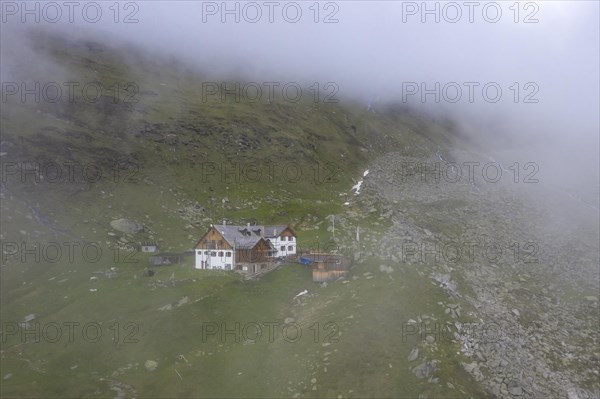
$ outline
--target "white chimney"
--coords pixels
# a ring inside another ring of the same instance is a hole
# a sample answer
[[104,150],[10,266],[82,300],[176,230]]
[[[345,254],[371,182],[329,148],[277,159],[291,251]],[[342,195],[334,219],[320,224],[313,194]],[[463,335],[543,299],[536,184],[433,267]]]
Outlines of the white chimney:
[[248,227],[250,227],[250,223],[248,221],[247,226]]
[[223,223],[221,223],[225,226],[226,225],[226,221],[227,220],[223,219]]

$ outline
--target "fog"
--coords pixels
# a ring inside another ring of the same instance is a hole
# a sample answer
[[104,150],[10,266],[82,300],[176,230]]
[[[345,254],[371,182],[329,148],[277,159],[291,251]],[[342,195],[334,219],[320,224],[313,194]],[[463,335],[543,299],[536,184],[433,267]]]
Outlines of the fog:
[[[487,2],[396,2],[392,1],[286,2],[231,2],[153,1],[120,3],[118,16],[112,3],[100,2],[101,16],[94,24],[95,8],[84,18],[80,8],[74,9],[70,23],[68,9],[59,3],[63,16],[55,23],[47,22],[56,14],[49,7],[44,15],[44,3],[39,3],[39,23],[34,22],[35,15],[25,15],[22,3],[2,4],[3,81],[10,80],[11,62],[25,55],[42,68],[46,65],[19,42],[22,30],[40,27],[74,37],[90,37],[108,44],[133,44],[157,55],[169,55],[216,79],[236,78],[259,82],[298,82],[305,84],[334,82],[339,89],[338,99],[356,101],[375,110],[388,102],[411,104],[435,115],[447,115],[458,121],[462,129],[476,135],[490,153],[500,155],[506,163],[533,161],[540,165],[540,175],[566,187],[587,191],[586,196],[598,199],[599,102],[599,3],[587,1]],[[422,97],[423,89],[435,89],[439,98],[430,93]],[[494,86],[485,95],[482,90],[486,84]],[[463,91],[457,101],[457,87]],[[498,97],[495,91],[499,87],[503,93]],[[422,13],[425,7],[434,13]]]

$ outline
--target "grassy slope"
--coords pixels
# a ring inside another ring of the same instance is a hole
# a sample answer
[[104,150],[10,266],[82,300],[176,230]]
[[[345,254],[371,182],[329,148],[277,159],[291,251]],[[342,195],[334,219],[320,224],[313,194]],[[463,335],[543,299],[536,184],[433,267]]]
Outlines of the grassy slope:
[[[358,279],[321,288],[311,282],[310,272],[299,266],[285,267],[256,282],[241,282],[231,275],[193,271],[190,263],[159,270],[154,278],[141,277],[147,259],[136,253],[134,264],[115,261],[111,248],[118,239],[131,241],[155,238],[164,250],[188,250],[208,224],[225,216],[237,223],[253,217],[264,223],[290,223],[296,227],[302,245],[329,241],[327,214],[341,214],[350,189],[371,159],[390,150],[417,157],[428,155],[449,144],[452,136],[422,116],[395,109],[373,115],[354,105],[315,104],[307,100],[297,104],[202,101],[201,78],[174,65],[130,52],[82,43],[65,43],[59,38],[37,39],[37,49],[65,69],[66,81],[100,81],[105,85],[134,81],[140,90],[138,104],[111,104],[108,98],[94,105],[83,102],[52,104],[10,103],[3,107],[1,118],[2,139],[14,144],[2,162],[73,162],[98,165],[106,178],[96,183],[33,184],[9,178],[3,191],[2,240],[40,242],[74,240],[97,242],[104,249],[100,262],[88,263],[79,254],[73,262],[45,263],[9,261],[0,269],[2,321],[20,321],[27,314],[36,313],[38,322],[101,322],[104,328],[101,341],[93,344],[77,336],[73,344],[66,341],[22,344],[17,336],[2,342],[2,374],[14,374],[2,384],[2,397],[23,396],[72,397],[110,395],[111,380],[131,385],[140,397],[192,396],[221,397],[257,396],[358,397],[414,397],[421,393],[439,396],[482,396],[478,386],[456,366],[454,343],[440,343],[445,354],[440,384],[429,384],[413,377],[406,359],[416,342],[401,342],[402,323],[423,313],[444,320],[441,291],[410,270],[395,280],[378,272],[378,260],[369,259],[351,272]],[[201,340],[201,322],[280,322],[292,315],[303,328],[303,337],[298,343],[262,340],[253,345]],[[202,163],[232,161],[264,165],[270,160],[280,166],[294,161],[304,174],[297,182],[262,179],[258,182],[223,181],[218,177],[202,182]],[[143,223],[147,231],[132,237],[111,230],[109,221],[123,216]],[[124,331],[115,345],[109,325],[136,322],[138,343],[122,343]],[[110,172],[116,162],[140,165],[133,176],[115,182]],[[374,236],[387,223],[382,217],[354,212]],[[325,168],[328,162],[335,164],[335,181],[314,181],[314,167]],[[324,347],[323,325],[333,321],[339,328],[338,342]],[[197,202],[207,210],[192,220],[184,220],[177,210]],[[158,311],[160,307],[187,296],[190,303],[169,311]],[[104,271],[116,266],[119,278],[110,280],[94,271]],[[312,296],[303,302],[292,301],[293,295],[307,288]],[[144,362],[150,358],[160,363],[156,372],[145,371]],[[318,322],[322,331],[316,344],[310,328]],[[56,234],[56,226],[72,235]],[[445,386],[451,380],[456,389]],[[375,273],[369,280],[365,272]]]

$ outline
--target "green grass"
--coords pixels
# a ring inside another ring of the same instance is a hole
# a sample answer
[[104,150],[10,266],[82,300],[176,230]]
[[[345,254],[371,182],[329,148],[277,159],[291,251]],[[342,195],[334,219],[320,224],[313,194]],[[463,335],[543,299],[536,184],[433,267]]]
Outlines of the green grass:
[[[406,275],[395,272],[392,279],[376,270],[377,260],[372,260],[354,269],[349,284],[335,283],[324,289],[312,282],[309,270],[299,265],[287,265],[257,281],[245,282],[228,273],[196,272],[189,264],[160,268],[154,277],[132,277],[140,272],[137,266],[119,265],[119,278],[89,282],[92,267],[72,273],[65,271],[56,278],[69,275],[69,280],[62,283],[48,282],[47,287],[18,300],[5,302],[3,320],[19,320],[30,311],[38,314],[36,321],[43,326],[50,322],[102,323],[103,336],[98,343],[92,343],[77,334],[71,344],[65,336],[59,343],[45,342],[20,344],[20,337],[12,336],[3,345],[3,370],[9,370],[16,376],[3,384],[3,397],[21,395],[90,396],[96,387],[105,395],[107,387],[95,377],[107,378],[130,364],[135,365],[113,378],[136,387],[141,397],[187,396],[215,397],[284,396],[290,394],[289,388],[308,397],[373,395],[386,397],[413,396],[423,391],[440,395],[448,389],[443,385],[429,386],[417,380],[407,369],[406,359],[411,349],[420,343],[414,336],[402,341],[402,324],[421,314],[435,315],[442,322],[444,315],[437,301],[445,300],[442,292],[413,273]],[[203,323],[225,323],[230,328],[236,324],[273,322],[283,324],[284,318],[294,316],[304,335],[296,342],[286,342],[281,335],[281,327],[275,328],[274,342],[268,342],[267,329],[256,344],[244,346],[242,334],[203,337]],[[477,388],[460,374],[460,368],[447,366],[440,371],[441,380],[465,381],[456,391],[468,394],[478,393]],[[301,307],[291,298],[306,288],[313,296]],[[159,307],[176,302],[186,295],[190,302],[172,310],[158,311]],[[149,283],[157,280],[168,281],[173,273],[177,282],[164,288],[150,288]],[[453,361],[450,353],[456,349],[450,342],[441,341],[439,345],[446,345],[444,363]],[[142,365],[149,359],[159,361],[159,368],[153,372],[146,371]],[[121,326],[117,345],[113,341],[115,331],[108,328],[116,322]],[[40,366],[39,372],[24,364],[23,357]],[[123,329],[129,321],[139,327],[139,331]],[[138,343],[123,343],[129,331]],[[368,280],[361,274],[370,270],[376,277]],[[309,382],[317,377],[316,392]],[[330,353],[328,361],[323,361],[325,351]],[[48,299],[43,305],[39,303],[40,296]],[[97,288],[98,292],[89,292],[89,287]],[[326,323],[337,325],[335,331]],[[335,340],[328,347],[322,344]]]
[[[66,329],[60,342],[22,342],[20,335],[2,336],[2,376],[10,372],[13,378],[2,380],[2,397],[104,397],[116,394],[109,379],[133,386],[139,397],[328,397],[414,397],[418,396],[483,397],[478,385],[460,370],[454,342],[437,342],[437,349],[423,349],[428,359],[442,359],[438,385],[416,379],[410,369],[421,362],[407,363],[408,353],[423,340],[402,342],[402,324],[419,315],[429,315],[445,323],[443,308],[436,303],[446,300],[443,292],[415,271],[395,272],[390,275],[379,272],[380,260],[371,257],[351,271],[349,283],[335,282],[324,288],[312,282],[311,272],[300,265],[286,265],[256,281],[244,281],[234,274],[194,270],[192,257],[180,265],[154,268],[156,276],[143,277],[149,255],[136,253],[131,264],[114,257],[115,242],[156,240],[161,251],[188,251],[211,224],[226,218],[233,223],[281,223],[293,225],[302,247],[324,246],[333,238],[326,217],[333,214],[346,219],[345,224],[336,225],[336,240],[348,249],[357,224],[365,238],[380,237],[392,223],[377,210],[365,209],[349,190],[373,160],[390,151],[421,158],[460,140],[422,115],[396,107],[371,114],[357,104],[314,104],[307,100],[297,104],[225,103],[202,100],[203,77],[172,63],[127,50],[72,43],[50,36],[35,36],[37,51],[60,66],[69,81],[100,81],[105,86],[134,81],[140,90],[137,104],[112,103],[108,97],[97,103],[23,104],[16,100],[3,105],[1,117],[2,139],[14,144],[1,161],[93,165],[101,169],[104,177],[97,182],[33,183],[13,176],[6,179],[1,217],[3,242],[49,243],[69,241],[98,243],[104,252],[98,263],[87,262],[78,251],[74,261],[44,262],[9,260],[0,267],[2,322],[19,322],[32,312],[42,327],[52,322],[102,323],[102,338],[95,344],[78,335],[73,342],[66,342]],[[298,342],[264,338],[253,344],[202,338],[203,323],[283,322],[288,317],[294,317],[304,333]],[[202,176],[202,167],[210,162],[217,164],[260,165],[264,178],[254,181]],[[421,223],[435,233],[460,234],[461,228],[452,221],[427,217],[424,205]],[[111,219],[126,218],[143,223],[145,232],[133,235],[121,234],[110,227]],[[206,210],[187,221],[178,211],[197,202]],[[303,173],[297,181],[284,180],[280,174],[292,163]],[[114,179],[115,164],[136,165]],[[448,210],[464,204],[449,201],[429,206]],[[22,68],[40,80],[55,80],[52,75]],[[323,342],[331,331],[329,322],[336,324],[336,342]],[[171,310],[158,310],[185,297],[190,301]],[[292,297],[307,288],[311,296],[300,303]],[[153,373],[143,367],[147,359],[159,362]],[[269,162],[275,163],[276,181],[268,179]],[[119,277],[108,280],[102,273],[114,267]],[[122,342],[131,331],[137,343]],[[115,322],[120,328],[116,344],[113,339]],[[411,207],[415,205],[404,199],[398,206]],[[132,322],[140,330],[124,330]],[[342,204],[351,198],[350,208]]]

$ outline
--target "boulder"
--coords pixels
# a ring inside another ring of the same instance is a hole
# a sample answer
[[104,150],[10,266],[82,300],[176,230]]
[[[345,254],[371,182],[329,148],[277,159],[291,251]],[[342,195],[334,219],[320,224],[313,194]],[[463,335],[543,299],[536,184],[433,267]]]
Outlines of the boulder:
[[144,226],[136,222],[127,219],[121,218],[123,219],[117,219],[110,222],[111,227],[114,229],[127,234],[133,234],[145,231],[144,230]]
[[388,274],[393,272],[394,270],[391,266],[383,265],[383,264],[379,266],[379,269],[381,272],[388,273]]
[[409,361],[413,361],[417,359],[419,352],[418,348],[414,348],[409,355],[408,360]]
[[153,360],[148,360],[145,362],[145,366],[146,370],[150,371],[154,371],[158,366],[158,362],[157,362]]
[[422,363],[414,368],[413,372],[417,378],[422,379],[427,378],[432,375],[432,374],[437,368],[436,363],[437,365],[437,360],[430,360],[432,361],[427,361]]

